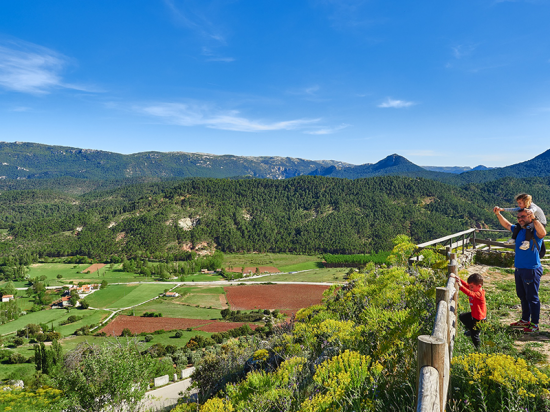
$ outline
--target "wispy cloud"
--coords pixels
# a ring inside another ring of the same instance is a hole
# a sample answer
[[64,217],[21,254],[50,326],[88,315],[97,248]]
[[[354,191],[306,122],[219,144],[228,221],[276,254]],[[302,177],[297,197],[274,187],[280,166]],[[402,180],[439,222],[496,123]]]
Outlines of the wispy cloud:
[[254,120],[243,117],[238,110],[222,110],[215,108],[208,104],[190,103],[159,103],[142,106],[134,106],[134,111],[154,117],[159,118],[168,123],[183,126],[203,126],[209,128],[233,131],[250,132],[272,131],[279,130],[293,130],[300,129],[318,122],[322,119],[306,119],[306,118],[273,122],[268,122],[260,120]]
[[451,46],[452,53],[455,58],[457,59],[461,59],[468,56],[472,54],[478,46],[477,44],[463,44],[459,45]]
[[221,62],[225,62],[227,63],[235,61],[235,58],[231,57],[225,57],[218,54],[207,47],[203,47],[202,50],[202,54],[207,57],[206,61]]
[[382,108],[405,108],[410,107],[417,104],[416,102],[401,100],[396,100],[388,97],[385,101],[377,106],[377,107]]
[[15,112],[25,112],[31,110],[31,108],[30,107],[22,106],[17,106],[10,109],[10,111]]
[[164,0],[164,2],[170,11],[173,17],[177,23],[197,33],[204,38],[212,40],[225,46],[226,42],[225,36],[223,36],[221,32],[204,14],[199,11],[197,7],[192,7],[192,2],[185,0],[178,3],[174,0]]
[[92,91],[86,87],[65,83],[60,75],[69,62],[68,58],[50,49],[34,44],[18,40],[0,42],[0,87],[18,92],[34,94],[45,94],[56,88],[61,88],[74,89],[84,91]]
[[314,135],[326,135],[335,133],[350,126],[349,124],[341,124],[341,125],[334,127],[322,128],[314,130],[308,130],[303,133]]
[[407,150],[409,151],[404,151],[404,154],[407,156],[430,157],[438,157],[443,155],[433,150]]

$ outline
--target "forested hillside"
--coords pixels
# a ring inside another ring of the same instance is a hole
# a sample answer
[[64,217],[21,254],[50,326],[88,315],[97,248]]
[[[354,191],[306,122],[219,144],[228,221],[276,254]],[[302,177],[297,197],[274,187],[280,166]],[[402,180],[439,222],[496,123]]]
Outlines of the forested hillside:
[[166,252],[170,254],[219,250],[230,252],[242,251],[318,253],[364,253],[390,249],[390,239],[397,234],[406,233],[417,243],[475,226],[499,226],[490,209],[496,204],[513,206],[513,195],[521,191],[532,193],[536,203],[550,211],[550,178],[535,178],[524,180],[509,178],[480,185],[471,184],[461,188],[429,180],[391,176],[352,180],[304,176],[285,180],[257,179],[232,180],[222,179],[194,179],[179,181],[136,184],[108,190],[95,191],[77,197],[51,190],[5,191],[0,194],[0,225],[3,229],[0,251],[4,256],[22,252],[49,256],[78,255],[104,259],[114,256],[132,256],[139,255],[164,257]]

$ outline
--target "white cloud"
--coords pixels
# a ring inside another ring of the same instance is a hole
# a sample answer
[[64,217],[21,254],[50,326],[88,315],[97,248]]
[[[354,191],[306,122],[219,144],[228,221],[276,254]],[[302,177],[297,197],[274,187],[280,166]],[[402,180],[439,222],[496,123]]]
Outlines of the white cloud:
[[209,128],[234,131],[251,132],[282,130],[291,130],[300,129],[317,122],[322,119],[299,119],[276,122],[267,122],[259,120],[252,120],[241,116],[237,110],[221,110],[214,108],[207,104],[187,103],[159,103],[141,107],[135,106],[134,110],[140,113],[159,118],[168,123],[184,126],[204,126]]
[[69,62],[68,58],[50,49],[38,45],[18,40],[3,42],[0,45],[0,86],[6,89],[24,93],[37,94],[45,94],[56,88],[65,88],[86,91],[90,91],[86,87],[64,83],[60,74]]
[[346,124],[342,124],[340,125],[335,127],[329,128],[323,128],[315,130],[309,130],[304,132],[304,133],[314,135],[323,135],[332,134],[337,132],[350,126],[350,125]]
[[410,107],[417,104],[416,102],[400,100],[396,100],[391,98],[387,98],[384,102],[378,105],[377,107],[382,108],[405,108]]

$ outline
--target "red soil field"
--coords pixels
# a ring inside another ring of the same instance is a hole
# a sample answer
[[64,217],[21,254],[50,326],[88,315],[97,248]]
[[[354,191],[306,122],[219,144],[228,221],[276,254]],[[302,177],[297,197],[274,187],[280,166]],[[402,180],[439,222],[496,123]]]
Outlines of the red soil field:
[[224,288],[229,305],[232,310],[272,309],[278,309],[288,313],[294,313],[298,310],[321,302],[323,292],[330,286],[314,285],[281,285],[262,285],[230,286]]
[[[209,332],[223,332],[240,327],[246,323],[238,322],[226,322],[207,320],[180,318],[155,318],[119,315],[110,323],[99,331],[105,333],[110,336],[114,335],[119,336],[124,328],[127,328],[134,334],[145,332],[151,333],[162,329],[167,331],[177,329],[184,329],[191,328],[202,331]],[[249,325],[253,330],[258,326],[251,324]]]
[[172,318],[156,317],[158,318],[119,315],[115,319],[102,329],[99,332],[104,332],[108,335],[114,335],[119,336],[124,328],[128,328],[134,335],[142,332],[152,332],[163,329],[166,330],[193,328],[215,322],[210,320],[191,319],[179,318]]
[[90,272],[88,273],[93,273],[102,268],[105,266],[106,266],[106,264],[98,263],[90,266],[86,269],[81,272],[81,273],[85,273]]
[[[261,274],[266,273],[280,273],[280,271],[278,268],[270,266],[262,266],[258,267]],[[232,267],[230,270],[227,266],[225,269],[226,272],[235,272],[242,273],[242,267]],[[245,273],[250,273],[255,274],[256,272],[256,267],[245,267],[244,272]]]

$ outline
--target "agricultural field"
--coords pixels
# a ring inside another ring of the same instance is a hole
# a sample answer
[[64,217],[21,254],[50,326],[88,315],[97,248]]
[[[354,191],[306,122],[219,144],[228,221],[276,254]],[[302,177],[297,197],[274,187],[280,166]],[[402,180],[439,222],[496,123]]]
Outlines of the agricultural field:
[[104,308],[116,309],[125,308],[136,305],[158,296],[171,286],[169,284],[138,284],[116,285],[110,285],[106,288],[95,292],[88,296],[86,300],[91,307],[106,309]]
[[219,309],[211,309],[198,307],[172,302],[172,298],[160,298],[131,309],[126,310],[121,313],[124,315],[131,315],[139,317],[145,313],[148,312],[162,313],[163,317],[183,318],[206,319],[217,319],[221,317]]
[[[247,267],[270,266],[276,267],[281,271],[289,271],[310,269],[319,267],[321,263],[322,259],[318,256],[287,254],[260,253],[256,254],[224,254],[224,266],[227,267],[240,268],[243,266]],[[301,269],[294,269],[297,267],[303,267],[299,265],[306,265]]]
[[[109,312],[100,310],[82,310],[74,309],[69,312],[63,309],[52,309],[27,314],[20,317],[18,319],[0,326],[0,335],[12,334],[18,330],[23,328],[28,324],[37,324],[44,323],[53,328],[64,336],[72,335],[76,330],[85,325],[96,324],[108,316]],[[72,323],[64,325],[59,325],[72,315],[82,317],[82,319]]]
[[320,303],[322,298],[323,292],[330,286],[316,285],[279,285],[258,285],[234,286],[224,287],[231,310],[278,309],[287,313],[294,313],[300,309],[309,306]]
[[316,269],[295,273],[287,273],[277,274],[251,279],[240,279],[238,280],[247,283],[282,282],[316,282],[337,283],[341,283],[345,282],[344,277],[349,269],[347,268],[324,268],[322,269]]

